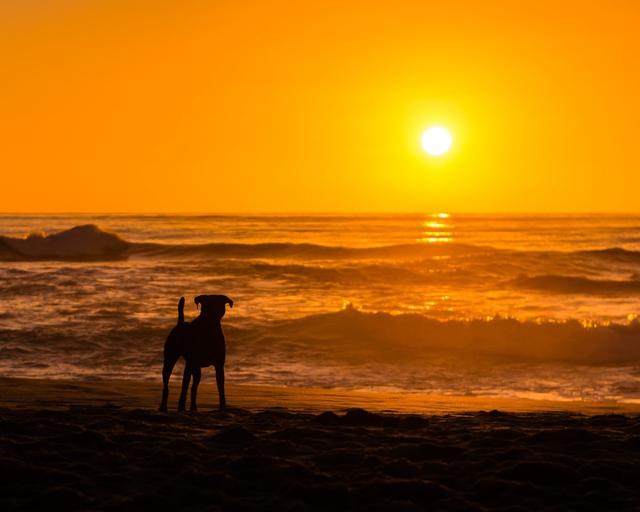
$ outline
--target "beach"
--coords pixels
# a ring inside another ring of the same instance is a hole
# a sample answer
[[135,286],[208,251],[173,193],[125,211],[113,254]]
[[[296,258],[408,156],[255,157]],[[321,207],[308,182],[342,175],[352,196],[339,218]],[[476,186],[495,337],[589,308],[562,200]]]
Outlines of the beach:
[[483,397],[411,395],[396,392],[302,389],[272,386],[230,385],[228,410],[216,409],[213,385],[202,385],[199,413],[175,413],[178,390],[173,387],[168,415],[155,412],[160,389],[157,383],[124,381],[87,382],[1,378],[0,417],[3,510],[35,510],[52,507],[73,510],[483,510],[487,508],[503,510],[622,510],[640,507],[637,483],[640,472],[640,406],[631,404],[544,401]]

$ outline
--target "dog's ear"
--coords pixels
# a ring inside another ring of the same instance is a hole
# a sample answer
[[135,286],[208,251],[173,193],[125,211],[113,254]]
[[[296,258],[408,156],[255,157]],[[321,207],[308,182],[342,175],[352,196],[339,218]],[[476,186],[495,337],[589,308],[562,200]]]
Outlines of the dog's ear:
[[199,307],[203,300],[205,296],[201,295],[194,297],[194,302],[196,305],[197,309],[199,309]]
[[232,300],[228,297],[224,295],[221,296],[221,297],[224,301],[226,305],[228,303],[230,306],[230,308],[233,308],[233,304],[234,304],[233,300]]

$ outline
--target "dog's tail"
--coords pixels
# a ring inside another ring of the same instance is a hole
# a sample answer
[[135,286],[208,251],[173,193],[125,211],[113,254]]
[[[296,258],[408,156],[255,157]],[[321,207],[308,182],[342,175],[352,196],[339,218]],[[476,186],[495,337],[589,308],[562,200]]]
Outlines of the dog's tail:
[[178,304],[178,325],[184,323],[184,310],[185,298],[181,297]]

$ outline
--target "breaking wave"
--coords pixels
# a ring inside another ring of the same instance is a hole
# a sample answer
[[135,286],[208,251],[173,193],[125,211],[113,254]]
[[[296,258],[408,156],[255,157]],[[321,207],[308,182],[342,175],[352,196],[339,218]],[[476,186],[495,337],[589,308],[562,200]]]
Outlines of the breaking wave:
[[9,261],[34,260],[102,260],[119,259],[124,257],[129,244],[116,235],[105,232],[96,226],[90,224],[75,227],[65,231],[49,235],[33,233],[24,238],[16,238],[0,236],[0,260]]
[[[640,321],[635,320],[625,324],[619,323],[586,325],[575,320],[563,321],[523,321],[510,318],[459,320],[441,320],[418,314],[396,314],[363,312],[349,306],[342,311],[310,315],[294,319],[254,323],[249,328],[231,324],[225,327],[231,353],[236,358],[258,361],[263,358],[276,357],[286,359],[322,361],[418,363],[436,358],[450,358],[462,365],[467,361],[484,359],[496,362],[562,362],[591,365],[637,363],[640,359]],[[72,359],[74,348],[90,367],[102,364],[128,364],[117,355],[120,350],[126,353],[133,347],[142,352],[149,348],[154,357],[141,357],[141,371],[147,372],[151,358],[160,366],[163,339],[172,325],[172,321],[166,325],[151,326],[130,324],[120,328],[115,323],[108,333],[82,334],[82,342],[77,343],[66,329],[64,333],[54,333],[55,329],[3,330],[3,339],[15,341],[24,352],[34,348],[47,351],[61,348]],[[104,360],[106,346],[113,357],[111,361]],[[87,356],[95,350],[96,360]]]
[[440,320],[417,314],[365,313],[349,307],[345,311],[307,316],[299,319],[281,321],[267,324],[261,333],[255,332],[250,336],[242,335],[245,345],[253,338],[262,351],[270,351],[276,341],[298,344],[324,353],[323,358],[343,357],[352,360],[376,360],[417,362],[421,359],[429,360],[436,356],[456,359],[460,362],[479,357],[497,361],[512,362],[522,361],[533,362],[552,361],[594,365],[635,363],[640,360],[640,322],[635,321],[625,324],[602,324],[589,326],[575,320],[563,321],[525,321],[498,317],[486,320]]

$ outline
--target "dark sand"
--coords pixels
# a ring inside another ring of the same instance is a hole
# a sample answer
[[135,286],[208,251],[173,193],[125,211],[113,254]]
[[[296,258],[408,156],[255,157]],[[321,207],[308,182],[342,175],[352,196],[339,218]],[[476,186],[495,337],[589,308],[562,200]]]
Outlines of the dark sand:
[[[640,509],[640,420],[638,406],[573,402],[546,402],[470,397],[416,396],[403,394],[291,389],[254,386],[230,386],[229,399],[234,407],[225,412],[211,411],[213,396],[210,389],[203,394],[200,414],[156,413],[159,385],[150,383],[104,382],[90,383],[0,379],[0,510],[422,510],[605,510]],[[467,413],[463,410],[490,409],[503,410]],[[349,406],[367,407],[371,412]],[[175,390],[170,401],[175,406]]]

